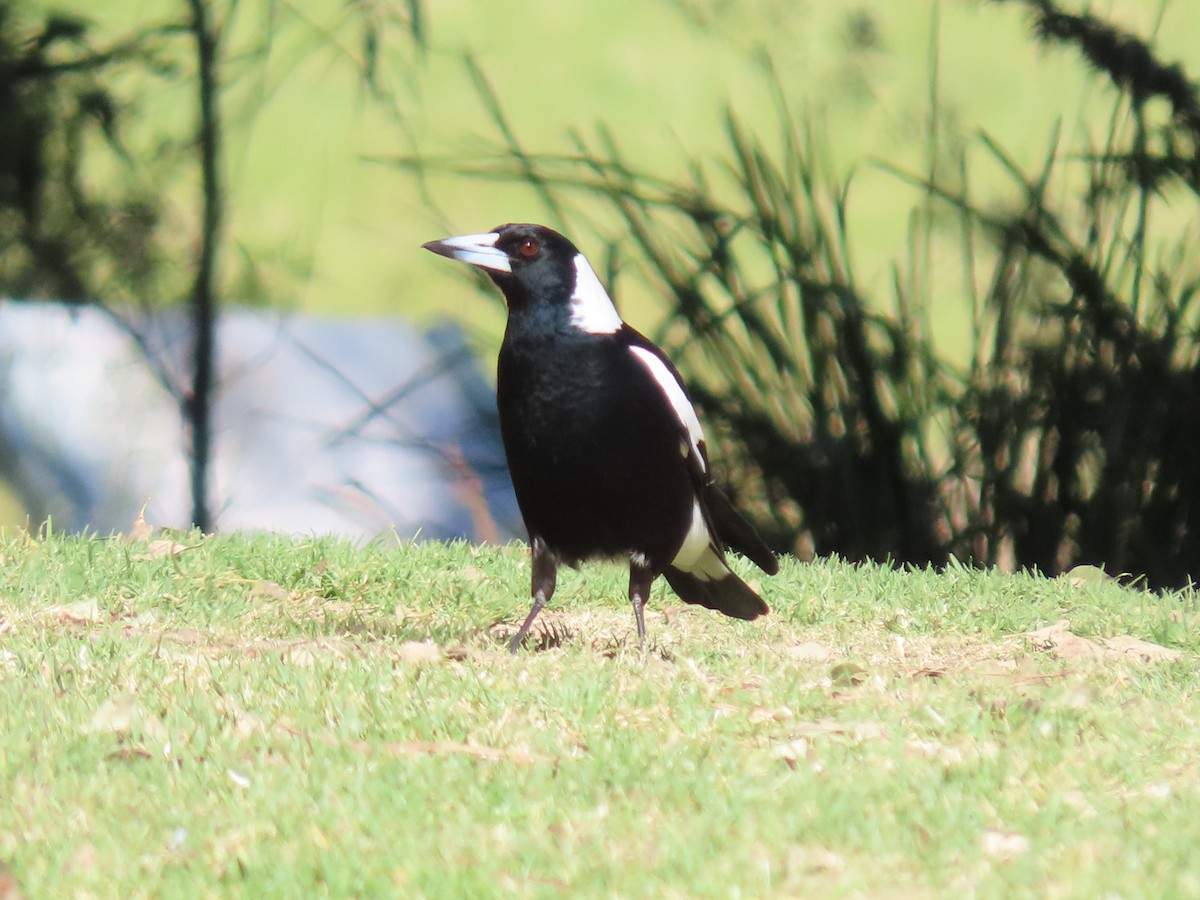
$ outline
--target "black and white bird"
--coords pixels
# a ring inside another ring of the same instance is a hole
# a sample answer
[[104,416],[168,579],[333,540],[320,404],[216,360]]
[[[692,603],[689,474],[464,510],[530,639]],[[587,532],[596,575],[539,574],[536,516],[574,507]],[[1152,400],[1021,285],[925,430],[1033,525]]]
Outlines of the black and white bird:
[[486,233],[457,236],[424,244],[424,249],[484,269],[506,297],[509,317],[498,360],[497,397],[502,437],[518,504],[528,531],[532,555],[532,609],[509,646],[515,653],[555,589],[558,564],[574,566],[587,559],[625,557],[630,565],[629,594],[641,643],[645,642],[644,609],[653,580],[662,574],[681,599],[748,621],[770,611],[762,599],[728,567],[725,547],[740,551],[770,575],[778,571],[777,558],[713,482],[702,429],[678,371],[657,346],[624,322],[588,261],[564,235],[535,224],[506,224]]

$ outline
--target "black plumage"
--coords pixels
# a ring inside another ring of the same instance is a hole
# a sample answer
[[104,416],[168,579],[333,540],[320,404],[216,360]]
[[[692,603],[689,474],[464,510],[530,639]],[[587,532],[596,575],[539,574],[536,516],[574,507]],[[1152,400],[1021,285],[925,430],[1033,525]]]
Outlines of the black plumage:
[[559,562],[573,566],[592,558],[625,557],[630,561],[629,598],[634,608],[639,638],[645,640],[643,609],[653,580],[661,573],[681,599],[747,620],[769,612],[762,599],[727,567],[723,548],[739,550],[770,575],[778,571],[777,559],[712,481],[702,430],[677,370],[656,345],[622,321],[590,265],[569,240],[545,226],[509,223],[484,234],[458,236],[424,244],[430,251],[483,268],[504,293],[510,314],[498,362],[497,397],[502,435],[516,495],[532,547],[532,608],[509,648],[519,648],[542,606],[552,598]]

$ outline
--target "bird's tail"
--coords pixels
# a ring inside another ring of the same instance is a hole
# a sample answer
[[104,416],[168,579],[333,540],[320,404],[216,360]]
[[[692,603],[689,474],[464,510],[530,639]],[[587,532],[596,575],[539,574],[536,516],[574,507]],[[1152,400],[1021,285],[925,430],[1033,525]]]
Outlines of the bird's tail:
[[735,509],[729,500],[716,485],[711,483],[705,487],[704,499],[716,534],[724,545],[737,551],[748,558],[769,575],[775,575],[778,570],[778,560],[750,523]]
[[770,611],[767,604],[729,568],[721,554],[710,547],[700,563],[688,571],[672,566],[667,567],[663,574],[674,592],[685,602],[700,605],[739,619],[752,620]]

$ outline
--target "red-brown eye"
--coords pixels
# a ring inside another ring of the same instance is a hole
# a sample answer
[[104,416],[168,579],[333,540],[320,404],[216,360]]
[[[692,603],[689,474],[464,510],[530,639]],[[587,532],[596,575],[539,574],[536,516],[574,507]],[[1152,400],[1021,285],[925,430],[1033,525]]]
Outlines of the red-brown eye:
[[540,243],[535,239],[530,237],[523,240],[518,249],[520,254],[527,258],[531,258],[537,255],[540,249]]

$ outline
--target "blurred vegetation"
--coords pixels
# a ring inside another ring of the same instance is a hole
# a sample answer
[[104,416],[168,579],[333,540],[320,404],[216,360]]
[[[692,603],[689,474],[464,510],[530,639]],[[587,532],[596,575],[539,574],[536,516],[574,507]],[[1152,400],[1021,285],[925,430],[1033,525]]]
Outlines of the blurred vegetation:
[[[848,233],[849,180],[833,179],[810,121],[793,109],[769,58],[762,65],[777,99],[776,133],[767,139],[731,106],[726,114],[727,147],[716,164],[692,156],[685,179],[659,178],[622,151],[619,137],[604,128],[566,155],[528,152],[506,121],[502,103],[478,71],[475,79],[500,140],[472,160],[406,156],[397,164],[415,170],[439,169],[474,178],[523,181],[537,187],[551,216],[577,230],[605,232],[581,207],[615,214],[632,247],[611,243],[608,273],[627,272],[670,299],[671,315],[658,336],[687,374],[740,493],[758,498],[759,523],[780,551],[919,564],[970,563],[1057,572],[1085,562],[1165,588],[1189,582],[1200,572],[1200,470],[1191,457],[1200,422],[1194,213],[1180,233],[1172,201],[1194,210],[1200,166],[1196,81],[1182,66],[1159,59],[1151,43],[1090,14],[1071,14],[1048,0],[1012,1],[1028,15],[1031,40],[1057,46],[1101,82],[1112,101],[1101,127],[1051,131],[1043,165],[1027,172],[985,131],[962,140],[940,117],[937,39],[931,43],[924,169],[891,172],[919,189],[906,255],[895,265],[890,299],[867,295],[857,278]],[[951,245],[971,326],[971,346],[940,350],[931,334],[932,300]],[[984,203],[972,198],[969,144],[981,146],[1007,177],[1007,192]],[[1150,237],[1165,221],[1176,233],[1165,241]]]
[[[669,298],[655,334],[683,367],[718,442],[727,475],[779,550],[923,564],[951,560],[1055,572],[1085,562],[1170,587],[1200,571],[1200,472],[1189,464],[1190,442],[1200,433],[1196,338],[1198,130],[1195,72],[1163,55],[1154,39],[1050,0],[933,3],[930,21],[872,2],[835,13],[818,5],[677,1],[641,7],[639,35],[688,34],[712,63],[701,71],[676,51],[649,59],[615,13],[589,32],[588,53],[633,55],[636,65],[621,86],[566,78],[557,38],[579,30],[580,10],[564,11],[518,42],[500,28],[530,25],[504,8],[347,3],[325,17],[314,4],[216,4],[228,173],[215,290],[240,301],[290,303],[307,290],[333,292],[324,305],[357,311],[444,297],[434,274],[415,273],[410,254],[367,250],[506,219],[542,217],[585,245],[622,299]],[[193,104],[196,61],[186,47],[188,3],[154,3],[161,20],[128,11],[120,27],[0,0],[0,293],[148,305],[192,296],[201,225]],[[417,148],[395,160],[417,185],[399,204],[367,174],[370,197],[346,214],[347,177],[309,170],[307,152],[357,154],[363,145]],[[959,35],[966,13],[995,29],[994,8],[1027,28],[1026,43],[996,61],[967,60],[978,84],[964,96],[956,79],[972,46]],[[885,115],[891,127],[862,130],[888,161],[873,167],[847,165],[845,123]],[[882,62],[924,45],[926,97]],[[694,140],[718,90],[730,98],[717,148]],[[901,221],[908,241],[890,270],[878,265],[880,237]],[[352,135],[319,110],[375,109],[379,117]],[[302,193],[333,223],[317,249],[316,226],[293,219]],[[579,113],[606,121],[560,150],[547,150]],[[465,74],[479,101],[471,109],[447,75],[474,45]],[[673,130],[676,142],[627,127],[627,109]],[[992,130],[983,93],[1001,82],[1010,100]],[[1044,142],[1040,163],[1013,145],[1012,122]],[[355,273],[354,289],[332,283],[318,256]],[[495,311],[491,299],[470,312],[486,343]],[[291,89],[306,114],[272,127]],[[253,149],[255,128],[287,138],[267,151]],[[448,156],[445,122],[452,122],[463,151]],[[1073,87],[1086,72],[1093,94],[1085,104]],[[962,104],[977,104],[984,128],[976,130]]]
[[[106,82],[114,71],[133,66],[165,74],[161,50],[168,33],[164,27],[141,30],[110,44],[95,43],[84,18],[60,13],[37,18],[13,2],[0,2],[0,289],[8,295],[82,302],[107,294],[115,286],[132,296],[158,294],[156,280],[164,271],[154,236],[162,220],[161,198],[138,174],[122,140],[123,111]],[[115,176],[110,182],[82,178],[85,157],[91,166],[108,165]]]
[[[180,0],[103,4],[0,0],[0,294],[26,298],[100,302],[113,307],[156,308],[189,298],[203,229],[203,195],[198,128],[198,64],[193,40],[196,9],[209,20],[219,56],[224,179],[222,203],[229,211],[220,249],[219,291],[244,304],[289,302],[311,276],[311,248],[300,246],[305,223],[288,220],[248,220],[245,195],[253,193],[255,178],[243,178],[242,160],[260,117],[271,114],[283,83],[307,81],[312,71],[335,74],[382,106],[399,107],[389,75],[380,71],[380,57],[389,60],[389,72],[415,67],[423,48],[423,18],[418,1],[343,4],[336,17],[309,19],[304,8],[281,8],[278,4]],[[281,168],[298,152],[296,136],[277,126],[279,138],[271,148],[270,173]],[[312,124],[330,139],[327,110],[309,108]],[[295,185],[296,196],[307,196],[310,183]],[[251,196],[249,204],[263,206],[261,196]]]
[[[144,352],[147,364],[180,407],[181,433],[191,470],[192,522],[204,531],[213,527],[209,489],[216,346],[214,331],[223,297],[232,290],[241,303],[265,301],[284,279],[266,277],[256,255],[227,222],[230,193],[224,102],[229,84],[262,81],[276,36],[283,28],[270,3],[248,13],[243,5],[205,0],[180,0],[161,9],[162,19],[140,13],[136,27],[97,29],[90,7],[71,12],[45,11],[32,2],[0,1],[0,297],[96,304],[109,313]],[[359,43],[345,61],[378,100],[389,95],[377,69],[378,54],[397,25],[418,48],[423,40],[419,2],[411,0],[394,10],[351,4],[349,22]],[[146,335],[145,318],[163,307],[186,306],[191,348],[186,366],[154,347]],[[146,123],[155,95],[170,88],[176,107]],[[333,45],[345,35],[327,30],[319,40]],[[247,38],[240,24],[250,14],[257,26]]]

